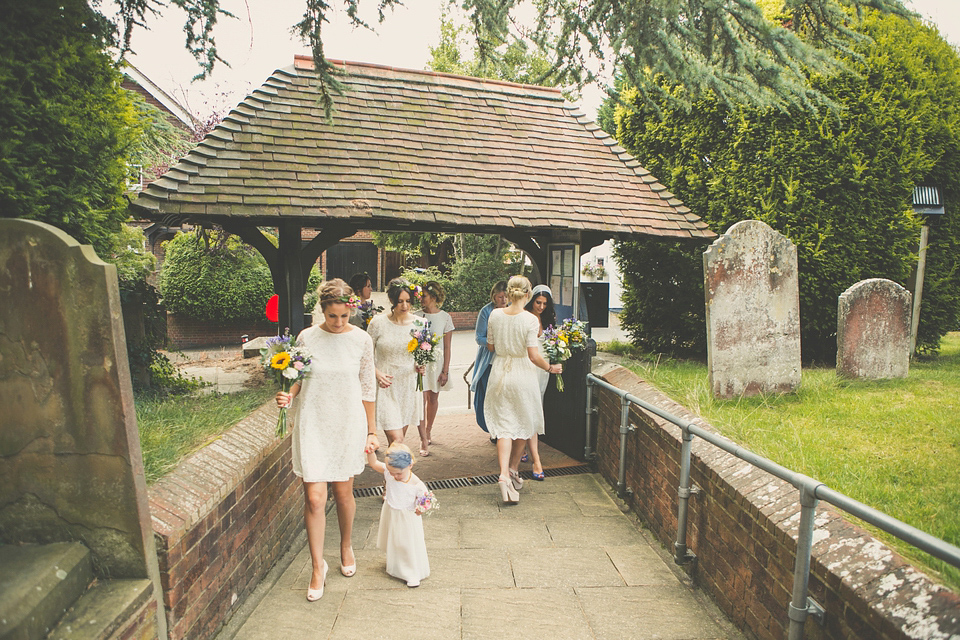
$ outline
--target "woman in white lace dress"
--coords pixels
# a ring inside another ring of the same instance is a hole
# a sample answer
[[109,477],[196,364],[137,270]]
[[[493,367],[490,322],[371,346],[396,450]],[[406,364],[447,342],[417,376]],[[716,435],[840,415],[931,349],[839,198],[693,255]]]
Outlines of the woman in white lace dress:
[[368,334],[373,340],[377,382],[376,415],[376,426],[385,431],[388,443],[402,442],[409,425],[419,425],[423,410],[422,394],[416,390],[416,375],[425,371],[424,367],[418,367],[408,348],[411,338],[411,330],[424,327],[427,321],[412,314],[412,306],[419,296],[419,288],[399,278],[389,281],[387,288],[387,294],[391,304],[391,312],[375,316],[368,327]]
[[292,439],[292,457],[294,472],[302,478],[305,495],[305,520],[313,570],[306,597],[311,602],[322,598],[328,566],[323,556],[327,483],[332,483],[341,537],[340,546],[341,573],[348,578],[356,573],[356,561],[351,542],[352,529],[356,506],[353,494],[353,476],[363,472],[366,463],[365,453],[379,448],[374,422],[376,387],[373,344],[368,334],[348,323],[356,300],[344,281],[336,279],[320,284],[318,305],[313,317],[323,322],[301,331],[298,339],[312,356],[311,372],[303,383],[294,384],[289,393],[277,392],[276,399],[278,406],[288,406],[296,398]]
[[437,281],[428,281],[423,288],[421,309],[416,315],[425,318],[429,323],[430,331],[442,337],[435,350],[435,360],[425,365],[426,372],[423,378],[424,417],[419,424],[420,445],[419,456],[424,457],[429,456],[429,447],[432,443],[432,429],[439,407],[439,392],[449,390],[449,373],[451,353],[452,336],[455,329],[453,321],[449,313],[441,309],[446,296],[442,287]]
[[500,469],[499,486],[503,502],[517,503],[522,482],[517,468],[526,443],[534,434],[543,434],[544,417],[537,369],[559,374],[563,371],[560,364],[551,364],[540,354],[538,336],[540,325],[538,318],[523,308],[532,295],[530,281],[522,276],[513,276],[507,286],[508,307],[491,311],[487,331],[488,348],[495,352],[484,407],[485,420],[491,436],[497,438],[497,450]]

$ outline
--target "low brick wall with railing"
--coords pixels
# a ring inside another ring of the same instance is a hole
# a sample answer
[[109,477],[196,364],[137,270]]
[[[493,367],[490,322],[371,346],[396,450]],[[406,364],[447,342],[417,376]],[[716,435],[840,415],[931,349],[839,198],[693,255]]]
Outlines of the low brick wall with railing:
[[[701,440],[694,439],[691,481],[702,490],[690,499],[687,545],[697,560],[689,570],[696,584],[708,592],[733,623],[751,636],[780,640],[786,636],[799,520],[799,493],[793,486]],[[960,596],[936,584],[863,529],[845,520],[837,511],[821,502],[817,510],[809,594],[827,610],[823,628],[811,617],[805,624],[805,637],[838,639],[949,638],[960,635]],[[677,533],[677,492],[680,482],[681,430],[673,424],[631,405],[630,422],[638,428],[627,436],[626,465],[627,502],[667,548],[672,551]],[[594,386],[598,415],[594,420],[598,469],[613,486],[618,480],[621,406],[619,396]],[[602,376],[609,383],[680,418],[711,430],[711,426],[625,369],[617,366]]]
[[277,410],[268,403],[237,424],[216,440],[180,463],[177,468],[148,489],[170,639],[202,640],[212,637],[286,551],[303,528],[303,503],[301,483],[292,471],[290,437],[275,439]]

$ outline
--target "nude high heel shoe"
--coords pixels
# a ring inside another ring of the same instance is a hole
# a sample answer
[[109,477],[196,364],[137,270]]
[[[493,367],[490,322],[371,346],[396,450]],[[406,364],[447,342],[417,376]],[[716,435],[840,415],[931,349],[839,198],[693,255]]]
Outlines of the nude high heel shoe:
[[505,504],[517,504],[520,498],[519,493],[513,486],[512,483],[506,480],[500,479],[498,482],[502,499]]
[[306,597],[309,602],[314,602],[322,598],[324,592],[325,582],[329,566],[324,559],[321,587],[317,589],[308,588]]
[[514,489],[519,492],[523,485],[523,481],[520,476],[517,470],[510,469],[509,471],[511,483]]

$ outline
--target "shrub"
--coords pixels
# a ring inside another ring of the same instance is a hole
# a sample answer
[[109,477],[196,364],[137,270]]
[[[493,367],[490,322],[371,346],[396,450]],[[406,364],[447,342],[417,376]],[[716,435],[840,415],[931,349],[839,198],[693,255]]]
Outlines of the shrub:
[[477,311],[490,301],[490,289],[496,281],[508,279],[512,273],[510,266],[505,264],[501,258],[487,253],[480,253],[460,259],[452,265],[449,274],[449,285],[444,284],[447,297],[443,308],[448,311]]
[[179,234],[166,243],[166,259],[160,272],[159,287],[168,311],[201,320],[238,321],[259,320],[263,318],[266,303],[274,292],[270,272],[262,256],[237,238],[222,231],[209,231],[204,234],[193,232]]

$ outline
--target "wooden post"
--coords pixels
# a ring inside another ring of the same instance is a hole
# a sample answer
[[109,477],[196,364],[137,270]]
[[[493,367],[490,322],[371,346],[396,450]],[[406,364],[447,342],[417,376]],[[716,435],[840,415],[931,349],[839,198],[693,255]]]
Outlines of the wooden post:
[[913,299],[910,348],[910,356],[911,360],[916,350],[917,335],[920,313],[920,308],[923,286],[925,266],[925,256],[928,243],[929,229],[929,225],[923,224],[921,231],[921,236],[919,250],[919,255]]

